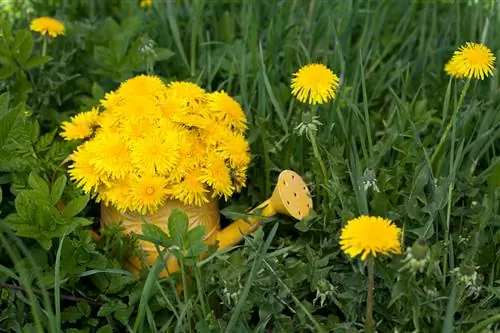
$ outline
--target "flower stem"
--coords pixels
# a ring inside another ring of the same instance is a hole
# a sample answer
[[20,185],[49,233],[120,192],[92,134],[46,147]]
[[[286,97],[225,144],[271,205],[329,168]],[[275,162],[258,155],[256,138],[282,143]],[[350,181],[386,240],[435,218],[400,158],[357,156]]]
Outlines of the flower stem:
[[374,333],[373,307],[374,283],[374,259],[371,255],[367,257],[368,278],[368,282],[367,286],[368,286],[366,306],[365,331],[367,333]]
[[311,133],[307,133],[308,138],[311,143],[313,149],[313,153],[315,158],[319,164],[322,172],[324,185],[325,184],[326,185],[328,181],[328,178],[325,166],[322,159],[317,145],[315,132]]
[[466,94],[470,85],[470,79],[468,79],[463,89],[459,98],[459,100],[456,106],[453,114],[442,136],[441,137],[439,142],[431,157],[430,162],[431,166],[438,155],[446,138],[448,135],[451,128],[454,123],[459,110],[461,107]]
[[47,37],[43,37],[42,53],[42,56],[45,56],[47,52],[47,47],[48,39]]

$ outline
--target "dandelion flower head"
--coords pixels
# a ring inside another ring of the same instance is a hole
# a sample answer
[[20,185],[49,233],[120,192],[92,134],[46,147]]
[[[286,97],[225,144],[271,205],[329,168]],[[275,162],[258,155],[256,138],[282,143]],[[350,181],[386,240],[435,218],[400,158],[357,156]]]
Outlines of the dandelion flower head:
[[140,0],[139,6],[142,8],[148,8],[152,6],[152,2],[154,1],[150,0]]
[[203,205],[213,198],[228,198],[245,186],[247,169],[250,162],[250,148],[244,134],[247,124],[246,116],[239,103],[225,92],[207,92],[195,83],[178,81],[166,85],[157,76],[139,75],[122,83],[116,90],[106,93],[98,108],[80,114],[61,124],[61,136],[66,140],[83,140],[71,156],[72,162],[68,171],[74,183],[85,192],[93,195],[97,200],[107,205],[113,205],[121,212],[134,211],[143,214],[153,214],[169,199],[179,200],[186,205]]
[[30,29],[33,31],[38,32],[43,35],[47,35],[54,38],[60,35],[64,35],[65,29],[64,25],[56,19],[49,17],[38,17],[40,18],[33,19],[30,24]]
[[326,65],[313,63],[300,68],[293,76],[291,83],[292,93],[299,101],[313,105],[325,103],[334,98],[338,89],[339,81],[338,76],[325,66]]
[[360,216],[360,217],[349,220],[345,226],[341,231],[340,240],[341,249],[348,255],[353,258],[360,254],[363,261],[370,255],[375,256],[378,254],[387,255],[393,253],[401,253],[401,242],[400,240],[401,230],[389,220],[381,217],[367,216]]
[[467,42],[466,44],[461,46],[457,51],[455,51],[451,59],[446,64],[444,69],[447,74],[455,78],[481,79],[482,80],[486,77],[493,75],[494,64],[496,59],[491,50],[486,45],[471,42]]

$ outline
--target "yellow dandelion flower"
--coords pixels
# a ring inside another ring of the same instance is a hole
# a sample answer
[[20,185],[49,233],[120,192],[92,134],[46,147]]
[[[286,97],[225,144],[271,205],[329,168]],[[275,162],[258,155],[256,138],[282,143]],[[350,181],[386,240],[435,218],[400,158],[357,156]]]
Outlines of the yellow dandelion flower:
[[153,132],[151,134],[136,140],[132,144],[132,163],[141,173],[165,175],[175,168],[179,160],[179,142],[176,133],[172,132],[161,135],[157,135],[160,133]]
[[116,117],[121,119],[121,121],[130,120],[134,122],[138,119],[144,117],[152,118],[159,115],[159,106],[154,100],[147,97],[139,96],[127,98],[124,104],[116,108],[114,111],[116,113]]
[[238,132],[244,132],[247,128],[246,118],[245,114],[242,109],[240,104],[226,93],[225,91],[208,94],[208,110],[214,118],[221,121],[225,124],[233,129]]
[[230,171],[231,178],[235,189],[235,192],[240,192],[242,188],[246,186],[247,172],[247,165],[241,165],[234,168],[233,167]]
[[69,167],[69,172],[70,178],[76,183],[78,187],[82,188],[85,193],[90,193],[98,188],[102,184],[106,182],[105,176],[95,168],[95,167],[91,162],[92,157],[94,156],[95,146],[92,141],[91,141],[79,146],[71,155],[72,163]]
[[159,77],[150,75],[138,75],[121,83],[119,88],[117,91],[118,94],[128,99],[136,97],[157,98],[163,95],[166,91],[166,87],[162,80]]
[[173,197],[181,201],[185,204],[190,205],[200,206],[203,204],[209,202],[207,197],[208,191],[204,185],[201,180],[201,174],[199,170],[193,170],[180,182],[171,189],[171,193]]
[[158,104],[161,117],[168,120],[174,118],[172,117],[186,114],[187,109],[186,108],[186,102],[181,98],[173,96],[162,96],[159,100]]
[[221,124],[217,122],[212,120],[207,122],[207,126],[206,126],[200,131],[202,140],[206,143],[206,145],[215,147],[219,145],[224,141],[230,136],[234,134],[228,127]]
[[230,134],[225,140],[220,143],[219,148],[222,155],[225,158],[229,159],[232,167],[239,166],[243,166],[248,165],[250,160],[249,145],[247,140],[242,135],[238,134]]
[[149,175],[142,175],[144,176],[134,178],[131,182],[129,195],[130,201],[134,203],[134,210],[142,214],[147,214],[156,211],[165,201],[167,193],[167,183],[164,177]]
[[214,192],[213,195],[216,196],[224,196],[226,200],[233,194],[234,188],[232,185],[232,182],[229,170],[225,162],[224,158],[215,154],[211,154],[208,158],[206,163],[206,167],[202,170],[202,174],[201,181],[205,183],[212,188]]
[[467,42],[466,44],[461,46],[459,50],[455,51],[452,57],[445,66],[445,72],[449,75],[455,78],[473,78],[482,80],[486,77],[493,75],[494,63],[496,59],[491,50],[486,45],[471,42]]
[[158,128],[154,125],[152,119],[149,117],[141,117],[133,121],[126,121],[122,123],[120,127],[119,132],[123,139],[127,141],[135,141],[135,140],[146,136]]
[[56,19],[49,17],[38,17],[40,18],[33,19],[30,24],[30,29],[33,31],[38,32],[42,35],[48,35],[54,38],[60,35],[64,35],[65,29],[64,25]]
[[151,0],[140,0],[139,6],[142,8],[148,8],[152,6],[153,1]]
[[124,178],[124,179],[116,181],[109,182],[109,183],[100,187],[99,190],[98,200],[103,202],[107,205],[113,204],[119,211],[124,212],[133,208],[133,203],[130,199],[131,183],[129,178]]
[[401,242],[400,240],[401,230],[389,220],[381,217],[365,216],[361,216],[347,222],[347,223],[341,231],[340,240],[341,249],[350,257],[354,257],[360,254],[363,261],[370,255],[376,256],[377,254],[388,255],[392,253],[401,253]]
[[113,110],[122,105],[124,104],[125,98],[121,95],[114,91],[108,93],[106,93],[102,99],[101,98],[100,103],[107,111],[108,112],[113,112]]
[[96,126],[98,125],[100,118],[99,112],[97,108],[94,108],[90,111],[86,112],[82,112],[72,117],[71,117],[70,121],[66,121],[61,124],[62,130],[61,136],[66,140],[71,140],[84,139],[92,135]]
[[338,76],[332,72],[329,68],[322,64],[310,64],[301,68],[295,73],[291,83],[292,93],[300,101],[304,103],[308,103],[313,105],[327,102],[335,97],[339,82]]
[[115,180],[125,178],[132,168],[132,163],[131,153],[127,145],[127,144],[119,134],[115,132],[99,132],[94,138],[92,142],[96,147],[94,154],[91,158],[91,162],[99,172],[108,175],[110,179]]
[[195,107],[205,99],[205,90],[196,84],[194,83],[183,81],[175,81],[168,84],[167,89],[167,94],[170,98],[170,96],[179,98],[183,99],[188,107]]

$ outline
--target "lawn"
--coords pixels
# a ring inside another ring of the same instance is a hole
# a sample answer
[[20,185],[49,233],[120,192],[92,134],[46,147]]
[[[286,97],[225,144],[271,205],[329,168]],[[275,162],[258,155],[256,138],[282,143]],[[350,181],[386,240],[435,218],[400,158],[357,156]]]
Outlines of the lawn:
[[[274,332],[454,332],[475,333],[500,332],[500,95],[497,67],[500,45],[500,3],[494,0],[60,0],[0,0],[0,332],[99,332]],[[137,214],[135,229],[103,213],[111,206]],[[218,224],[190,225],[196,218],[205,221],[218,214],[224,232],[210,235],[206,226],[218,228]],[[174,202],[184,203],[153,223],[153,213]],[[162,258],[171,257],[177,268],[164,275],[171,262]],[[143,246],[157,254],[145,261]],[[215,204],[213,211],[195,209],[201,205]],[[138,258],[139,266],[131,269],[130,258]],[[58,21],[35,21],[44,16]]]

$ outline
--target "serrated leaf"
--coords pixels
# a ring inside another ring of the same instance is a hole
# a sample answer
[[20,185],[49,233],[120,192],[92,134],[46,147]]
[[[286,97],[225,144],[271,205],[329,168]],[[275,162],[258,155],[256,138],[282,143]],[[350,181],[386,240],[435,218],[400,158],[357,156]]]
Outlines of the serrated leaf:
[[41,177],[34,172],[30,172],[28,179],[28,183],[31,188],[43,194],[44,196],[49,197],[50,195],[49,186],[47,182]]
[[52,60],[52,57],[48,56],[34,56],[36,57],[31,57],[31,58],[27,60],[23,67],[26,69],[30,69],[38,67],[47,63]]
[[56,179],[56,180],[52,186],[50,193],[50,195],[51,201],[53,205],[57,204],[60,200],[61,198],[67,183],[67,177],[63,174]]
[[75,216],[81,212],[87,205],[90,199],[88,195],[84,195],[79,197],[72,200],[66,205],[61,213],[62,216],[66,218],[71,218]]
[[105,303],[99,310],[97,314],[98,317],[108,316],[114,312],[119,309],[126,309],[128,305],[124,304],[121,300],[112,300],[112,301]]
[[149,239],[157,242],[163,246],[167,247],[171,245],[172,242],[171,242],[170,238],[161,228],[154,224],[145,222],[141,225],[141,229],[144,236],[145,236]]

